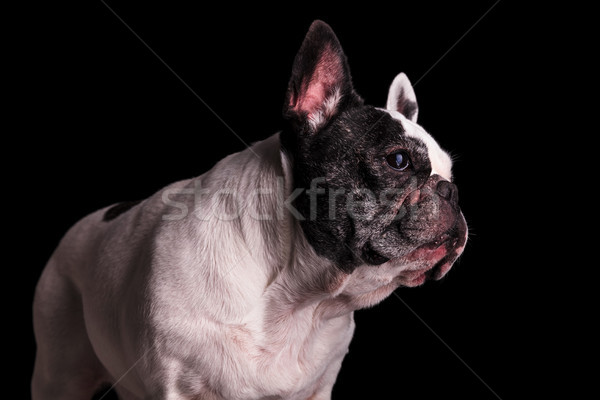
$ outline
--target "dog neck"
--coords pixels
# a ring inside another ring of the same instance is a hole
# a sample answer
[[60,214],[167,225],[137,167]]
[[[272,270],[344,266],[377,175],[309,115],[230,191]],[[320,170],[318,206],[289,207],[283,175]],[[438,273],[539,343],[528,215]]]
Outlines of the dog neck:
[[[263,328],[277,326],[278,322],[303,313],[305,320],[326,320],[350,314],[355,310],[375,304],[388,295],[395,287],[392,278],[387,279],[383,266],[360,266],[350,273],[345,272],[331,261],[317,254],[305,237],[292,201],[296,190],[293,186],[291,162],[281,148],[278,135],[274,135],[245,150],[227,157],[212,170],[188,183],[188,191],[200,189],[202,195],[188,208],[205,213],[217,204],[223,215],[199,215],[201,223],[194,219],[177,222],[180,233],[179,247],[186,246],[187,252],[172,246],[160,250],[160,254],[169,254],[172,260],[167,269],[180,268],[177,284],[170,286],[160,281],[166,296],[182,296],[181,302],[190,301],[191,312],[201,311],[206,318],[226,324],[243,324],[247,321],[262,321]],[[181,254],[193,254],[180,262],[174,262]]]
[[346,272],[332,261],[317,254],[305,236],[300,223],[299,214],[288,199],[293,199],[296,191],[303,189],[294,188],[291,159],[280,149],[279,136],[275,135],[270,138],[253,146],[250,150],[260,158],[258,173],[254,174],[257,187],[261,185],[260,177],[275,175],[282,178],[282,187],[284,195],[266,202],[286,206],[278,219],[262,222],[261,229],[268,230],[259,237],[278,237],[277,248],[273,248],[273,243],[263,243],[263,248],[269,248],[269,254],[277,254],[281,256],[277,262],[269,263],[270,277],[263,294],[265,312],[270,315],[263,316],[268,320],[277,321],[298,313],[310,314],[312,321],[327,320],[351,314],[354,310],[374,305],[389,295],[399,284],[394,280],[395,272],[384,266],[374,266],[366,265],[356,268],[352,273]]
[[[249,179],[254,182],[249,186],[259,188],[265,186],[265,177],[277,177],[276,191],[269,191],[270,195],[264,203],[273,207],[265,213],[274,215],[278,218],[267,218],[261,221],[256,221],[262,231],[258,236],[246,232],[245,237],[256,236],[268,240],[256,247],[269,250],[257,257],[263,258],[269,271],[269,279],[265,288],[263,297],[267,303],[266,308],[276,314],[293,314],[301,310],[313,312],[315,318],[331,318],[351,313],[357,307],[345,296],[339,297],[344,287],[350,280],[350,274],[343,271],[330,260],[317,254],[304,235],[300,222],[302,217],[294,207],[292,201],[298,192],[306,188],[294,188],[291,159],[281,149],[278,133],[268,139],[258,143],[247,150],[257,156],[251,161],[257,163],[258,167]],[[249,196],[253,200],[257,200],[256,196]],[[249,222],[241,226],[252,226]],[[246,218],[253,213],[245,213]],[[276,259],[268,258],[277,255]]]

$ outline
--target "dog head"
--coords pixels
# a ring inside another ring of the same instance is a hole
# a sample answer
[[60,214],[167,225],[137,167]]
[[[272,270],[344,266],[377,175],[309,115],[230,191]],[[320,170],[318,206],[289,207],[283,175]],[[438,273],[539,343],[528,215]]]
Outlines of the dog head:
[[311,26],[295,59],[284,105],[284,117],[288,124],[281,135],[282,147],[292,161],[294,186],[306,189],[295,200],[294,206],[302,215],[301,226],[309,242],[317,253],[333,261],[340,269],[349,272],[362,265],[377,265],[388,263],[402,267],[402,284],[409,286],[419,285],[428,278],[441,279],[463,251],[467,236],[466,223],[458,204],[458,189],[452,182],[451,158],[423,128],[417,124],[418,107],[414,91],[406,75],[400,73],[391,84],[385,109],[366,105],[354,91],[346,58],[336,36],[328,25],[316,20]]

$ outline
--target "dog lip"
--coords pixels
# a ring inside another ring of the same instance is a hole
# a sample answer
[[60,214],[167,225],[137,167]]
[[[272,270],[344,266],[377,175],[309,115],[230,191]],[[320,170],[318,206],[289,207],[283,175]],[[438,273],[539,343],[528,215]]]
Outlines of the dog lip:
[[421,285],[427,280],[441,280],[451,268],[454,263],[462,253],[465,247],[467,239],[467,227],[463,216],[453,227],[432,241],[425,243],[406,255],[397,259],[401,263],[416,263],[420,268],[412,270],[405,270],[400,274],[400,278],[404,286],[412,287]]
[[[416,261],[426,259],[438,258],[440,256],[445,256],[448,251],[448,247],[447,245],[451,239],[449,235],[444,234],[439,238],[431,242],[429,242],[418,247],[403,258],[409,261]],[[443,255],[439,253],[443,253]]]
[[432,268],[428,269],[425,273],[427,279],[439,280],[444,275],[442,271],[445,264],[447,264],[451,259],[451,253],[449,253],[435,264]]
[[451,262],[454,247],[459,240],[446,232],[435,240],[422,245],[405,256],[397,259],[403,262],[420,262],[425,261],[426,266],[413,270],[404,270],[401,274],[402,285],[408,287],[414,287],[422,285],[428,280],[439,280],[444,274],[444,266]]
[[400,278],[402,286],[409,287],[414,287],[419,286],[423,284],[429,280],[439,280],[439,277],[442,266],[445,265],[448,260],[448,253],[432,265],[431,264],[426,267],[414,270],[406,270],[400,273]]
[[425,273],[421,273],[413,277],[407,279],[403,279],[402,284],[402,286],[409,287],[414,287],[419,286],[425,283],[425,281],[429,279],[428,275],[427,274],[428,271],[423,272]]

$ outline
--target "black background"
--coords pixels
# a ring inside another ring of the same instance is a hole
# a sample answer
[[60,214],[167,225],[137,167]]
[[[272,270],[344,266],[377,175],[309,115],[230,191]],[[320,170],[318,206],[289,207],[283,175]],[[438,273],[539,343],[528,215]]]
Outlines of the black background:
[[[71,4],[50,4],[18,14],[18,27],[14,28],[14,74],[9,77],[17,88],[8,111],[15,120],[4,154],[15,158],[4,167],[9,189],[4,198],[11,230],[7,251],[19,294],[8,307],[16,311],[15,384],[26,399],[35,350],[31,324],[31,299],[40,271],[64,232],[83,215],[114,202],[144,198],[171,182],[201,174],[226,155],[275,133],[281,126],[280,113],[293,58],[312,20],[319,18],[332,25],[348,57],[356,90],[370,104],[384,106],[389,85],[397,73],[405,71],[415,86],[420,109],[419,121],[455,158],[454,172],[463,211],[470,226],[470,239],[465,253],[444,280],[413,289],[401,289],[374,308],[356,312],[356,333],[334,389],[333,398],[473,399],[528,398],[559,384],[542,371],[552,368],[558,349],[548,350],[548,310],[556,306],[540,290],[539,271],[549,266],[545,249],[557,243],[541,239],[550,229],[543,200],[550,189],[539,184],[540,160],[545,160],[541,116],[549,111],[554,117],[566,111],[561,106],[545,111],[540,104],[556,91],[548,86],[549,58],[565,28],[542,9],[531,10],[501,1],[474,26],[495,2],[399,2],[393,5],[371,2],[330,5],[306,3],[261,5],[205,4],[107,2],[132,31],[100,1]],[[231,128],[226,127],[203,102]]]

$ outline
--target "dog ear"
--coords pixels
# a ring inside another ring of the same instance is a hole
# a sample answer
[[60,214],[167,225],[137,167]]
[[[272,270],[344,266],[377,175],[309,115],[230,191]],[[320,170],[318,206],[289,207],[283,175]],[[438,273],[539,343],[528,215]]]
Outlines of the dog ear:
[[397,111],[404,115],[408,119],[416,123],[418,115],[418,106],[414,90],[408,78],[404,73],[401,73],[396,76],[391,85],[389,90],[387,104],[386,108],[393,111]]
[[354,92],[346,57],[336,36],[331,27],[322,21],[317,20],[312,23],[306,36],[295,58],[285,100],[283,113],[285,118],[291,121],[297,128],[314,134],[327,124],[349,101],[362,101]]

